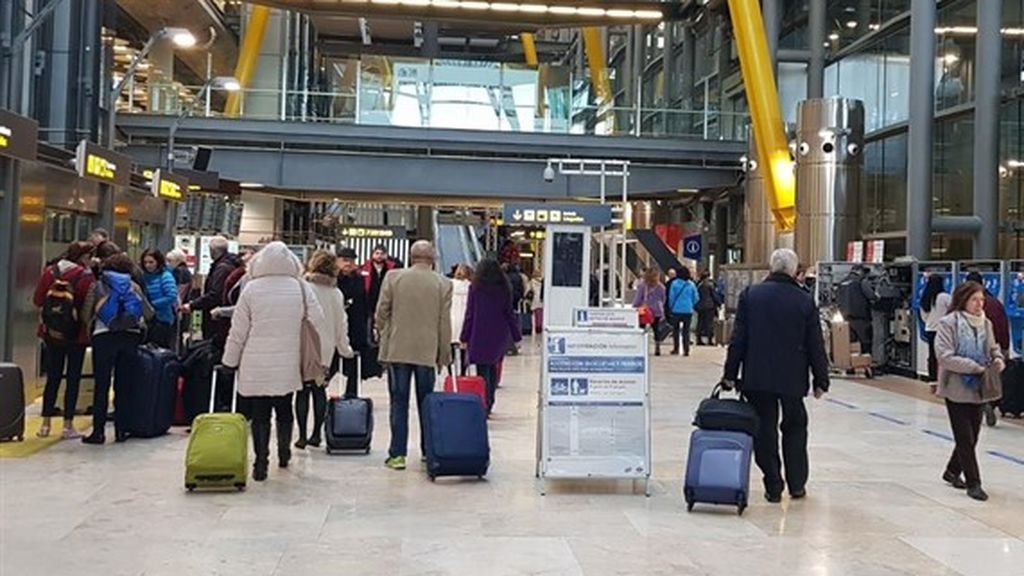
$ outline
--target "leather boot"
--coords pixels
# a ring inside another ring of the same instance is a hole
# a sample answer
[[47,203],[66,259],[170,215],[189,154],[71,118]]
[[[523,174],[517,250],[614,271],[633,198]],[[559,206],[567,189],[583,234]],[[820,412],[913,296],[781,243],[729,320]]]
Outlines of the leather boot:
[[267,477],[269,461],[269,448],[270,434],[269,423],[259,422],[254,420],[251,426],[255,456],[253,471],[253,481],[264,481]]
[[291,456],[291,449],[292,427],[290,424],[286,427],[277,427],[277,434],[278,459],[280,468],[287,468],[289,464]]

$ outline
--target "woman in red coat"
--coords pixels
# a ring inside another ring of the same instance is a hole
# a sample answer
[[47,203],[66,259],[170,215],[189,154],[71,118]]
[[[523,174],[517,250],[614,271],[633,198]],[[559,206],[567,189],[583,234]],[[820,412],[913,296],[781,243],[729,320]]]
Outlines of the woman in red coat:
[[41,320],[37,333],[45,344],[44,363],[46,375],[42,413],[43,421],[36,436],[45,437],[50,435],[52,418],[56,413],[57,394],[66,366],[67,384],[65,389],[63,414],[64,422],[62,438],[71,439],[79,436],[73,426],[73,419],[76,408],[85,352],[89,342],[87,327],[81,322],[83,302],[95,279],[89,267],[93,253],[93,245],[88,242],[72,242],[57,262],[44,268],[35,290],[33,300],[35,306],[41,309]]

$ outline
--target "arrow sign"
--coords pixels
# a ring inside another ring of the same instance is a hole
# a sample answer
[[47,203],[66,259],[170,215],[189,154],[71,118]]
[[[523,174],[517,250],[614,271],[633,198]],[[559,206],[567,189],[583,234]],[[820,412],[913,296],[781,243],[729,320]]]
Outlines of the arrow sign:
[[522,219],[522,215],[521,211],[517,210],[513,213],[513,219],[517,221],[523,220]]

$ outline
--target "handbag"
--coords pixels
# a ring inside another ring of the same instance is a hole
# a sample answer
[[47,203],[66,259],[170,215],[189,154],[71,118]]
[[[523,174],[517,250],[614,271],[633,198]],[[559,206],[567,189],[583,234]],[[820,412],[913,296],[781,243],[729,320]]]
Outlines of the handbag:
[[298,280],[303,303],[300,336],[300,371],[303,382],[316,381],[324,375],[324,369],[321,356],[321,345],[319,333],[309,318],[305,287],[302,280]]
[[997,400],[1002,397],[1002,377],[1000,372],[996,370],[994,365],[989,365],[985,370],[981,378],[980,393],[982,400],[988,402]]

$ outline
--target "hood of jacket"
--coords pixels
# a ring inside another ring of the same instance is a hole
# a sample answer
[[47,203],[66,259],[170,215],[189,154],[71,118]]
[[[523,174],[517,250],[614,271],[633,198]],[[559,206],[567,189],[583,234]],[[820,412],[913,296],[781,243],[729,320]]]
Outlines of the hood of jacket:
[[331,287],[336,287],[337,279],[329,275],[320,273],[306,273],[304,276],[305,280],[313,284]]
[[250,277],[254,279],[271,276],[285,276],[301,278],[303,268],[297,256],[283,243],[279,241],[269,243],[251,259],[248,266]]

